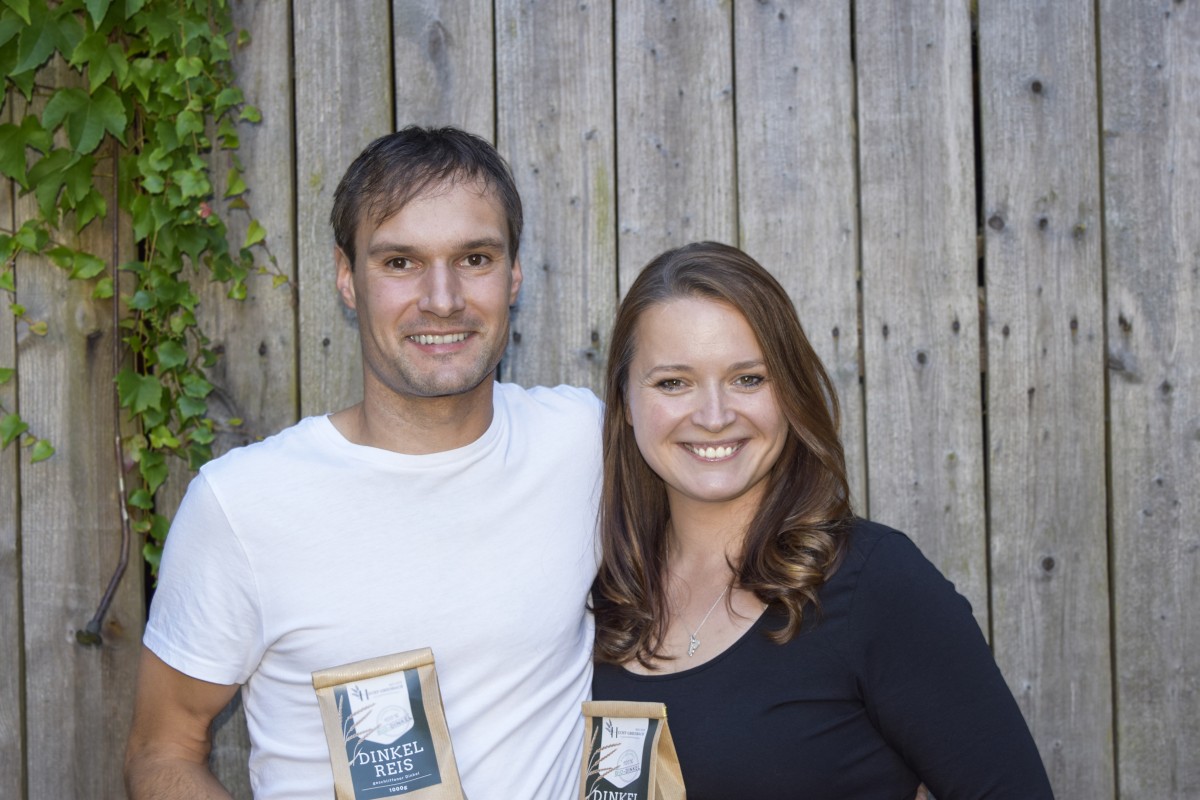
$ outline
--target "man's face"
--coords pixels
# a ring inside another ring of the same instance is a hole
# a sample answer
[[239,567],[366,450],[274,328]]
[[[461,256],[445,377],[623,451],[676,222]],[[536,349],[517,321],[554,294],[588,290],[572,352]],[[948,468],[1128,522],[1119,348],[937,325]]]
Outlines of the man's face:
[[340,249],[336,250],[338,289],[347,305],[357,311],[368,390],[373,382],[402,397],[433,397],[464,394],[481,387],[492,376],[508,340],[509,308],[516,300],[522,278],[519,262],[510,257],[504,211],[492,192],[481,182],[466,181],[436,186],[407,203],[400,211],[376,225],[367,220],[360,222],[356,237],[357,263],[352,267]]

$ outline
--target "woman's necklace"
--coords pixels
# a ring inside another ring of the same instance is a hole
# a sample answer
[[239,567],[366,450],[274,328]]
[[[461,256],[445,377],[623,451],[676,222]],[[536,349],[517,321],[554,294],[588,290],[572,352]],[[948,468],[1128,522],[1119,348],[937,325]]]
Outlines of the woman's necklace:
[[687,653],[688,657],[692,657],[700,645],[700,641],[698,637],[699,632],[728,590],[729,586],[725,586],[695,630],[689,634],[690,638]]

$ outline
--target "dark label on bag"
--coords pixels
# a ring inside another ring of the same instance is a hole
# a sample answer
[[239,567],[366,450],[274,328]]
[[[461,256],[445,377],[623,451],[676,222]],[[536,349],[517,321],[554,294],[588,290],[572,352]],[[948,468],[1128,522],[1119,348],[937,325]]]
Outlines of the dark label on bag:
[[646,718],[606,718],[594,719],[591,740],[588,745],[588,772],[585,782],[585,800],[644,800],[649,797],[650,769],[653,757],[653,746],[659,720]]
[[340,716],[355,797],[361,800],[392,797],[442,782],[425,712],[418,670],[411,669],[341,685],[333,691]]

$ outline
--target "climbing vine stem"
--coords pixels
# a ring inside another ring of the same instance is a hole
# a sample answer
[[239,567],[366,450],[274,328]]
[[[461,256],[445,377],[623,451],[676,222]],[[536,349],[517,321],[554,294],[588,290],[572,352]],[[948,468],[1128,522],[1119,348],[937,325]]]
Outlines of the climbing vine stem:
[[[65,270],[71,279],[90,282],[94,299],[112,301],[120,346],[115,384],[117,413],[126,418],[118,444],[125,525],[144,539],[143,556],[156,569],[168,524],[156,508],[156,497],[174,464],[197,468],[211,457],[215,435],[206,400],[214,389],[206,374],[217,358],[196,316],[200,285],[216,280],[233,300],[246,298],[246,278],[257,272],[271,275],[276,286],[287,281],[265,244],[266,230],[250,213],[238,154],[238,125],[260,121],[259,111],[245,100],[232,75],[232,50],[250,43],[246,32],[235,33],[227,0],[0,0],[0,66],[5,76],[4,104],[22,105],[0,129],[0,172],[34,200],[33,211],[13,229],[0,230],[0,292],[7,296],[11,313],[34,336],[46,336],[49,327],[19,302],[16,267]],[[29,446],[32,463],[52,457],[55,446],[23,420],[18,409],[0,406],[0,446]],[[132,259],[118,265],[119,251],[99,255],[77,245],[79,232],[106,219],[115,227],[118,216],[134,244]],[[232,244],[224,216],[246,214],[246,237]],[[16,379],[20,364],[0,364],[0,384]],[[106,198],[96,178],[115,181],[115,192]],[[231,165],[219,180],[212,173],[218,160]],[[103,147],[114,147],[112,159],[99,157]]]

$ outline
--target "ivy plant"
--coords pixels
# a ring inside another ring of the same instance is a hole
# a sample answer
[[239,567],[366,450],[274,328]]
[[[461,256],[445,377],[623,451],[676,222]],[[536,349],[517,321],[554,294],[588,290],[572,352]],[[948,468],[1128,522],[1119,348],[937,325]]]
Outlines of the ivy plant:
[[[133,432],[122,439],[123,461],[136,465],[123,498],[133,531],[144,537],[144,557],[156,568],[169,523],[156,509],[156,495],[174,463],[196,468],[211,457],[215,423],[207,415],[207,399],[213,388],[205,374],[217,358],[197,320],[198,285],[214,280],[224,284],[231,299],[245,298],[247,277],[256,271],[273,273],[276,284],[287,282],[265,248],[263,226],[251,218],[243,242],[232,244],[222,213],[251,213],[242,196],[247,190],[237,158],[238,124],[259,122],[259,114],[234,83],[230,50],[248,44],[246,33],[234,33],[228,0],[0,0],[0,64],[11,121],[0,126],[0,171],[35,200],[36,211],[12,230],[0,230],[0,291],[7,294],[12,314],[34,335],[46,335],[47,322],[33,318],[19,302],[14,278],[18,256],[24,269],[63,269],[71,279],[91,282],[94,297],[118,303],[120,337],[126,349],[114,388]],[[113,255],[76,249],[77,233],[115,215],[131,230],[137,256],[123,264],[111,263]],[[52,456],[53,444],[33,432],[15,409],[0,408],[0,445],[30,446],[33,462]],[[230,151],[221,197],[215,196],[214,153]],[[106,194],[97,188],[96,176],[115,177],[116,191]],[[0,364],[0,384],[13,379],[20,365]],[[69,76],[67,80],[46,80],[50,73]]]

